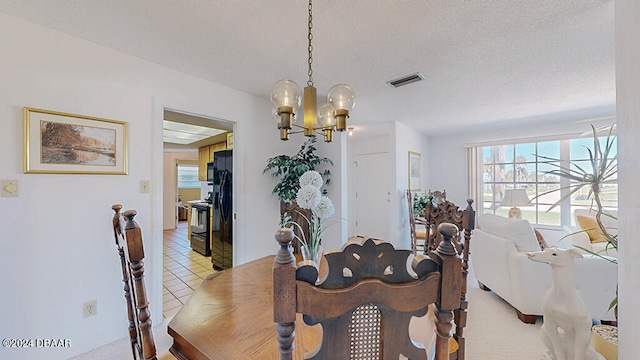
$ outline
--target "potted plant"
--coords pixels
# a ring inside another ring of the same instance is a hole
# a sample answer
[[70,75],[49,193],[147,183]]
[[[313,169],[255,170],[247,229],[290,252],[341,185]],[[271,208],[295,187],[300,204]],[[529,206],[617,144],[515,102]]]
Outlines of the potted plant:
[[[592,208],[595,208],[596,213],[595,217],[597,225],[607,243],[607,248],[614,248],[617,252],[618,242],[617,235],[612,235],[607,227],[602,223],[602,216],[615,217],[604,209],[601,191],[604,185],[615,181],[617,173],[617,155],[611,155],[616,136],[613,134],[614,126],[610,127],[604,146],[601,146],[596,128],[592,124],[593,142],[593,148],[587,148],[589,155],[589,164],[584,168],[574,163],[566,167],[553,163],[549,164],[557,168],[546,173],[571,180],[571,184],[567,187],[569,192],[552,206],[549,210],[582,189],[588,189],[588,198],[592,199]],[[617,328],[609,325],[596,325],[592,328],[593,334],[594,348],[609,359],[614,359],[611,354],[617,353]],[[599,253],[580,247],[578,248],[609,261],[617,264],[617,259],[603,256]],[[613,308],[617,320],[617,295],[610,304],[609,309]],[[558,159],[540,156],[546,160],[557,161]],[[556,189],[538,195],[538,197],[551,193]]]
[[617,360],[618,346],[618,331],[617,327],[608,325],[594,325],[592,328],[592,335],[594,349],[605,357],[606,360]]
[[[279,155],[268,159],[262,174],[270,173],[271,177],[278,180],[277,184],[273,188],[272,193],[277,195],[278,199],[286,202],[290,202],[294,201],[298,190],[300,188],[299,179],[306,171],[313,170],[317,171],[316,167],[325,164],[333,165],[333,161],[328,158],[318,156],[314,145],[316,141],[316,136],[310,136],[302,145],[298,152],[293,155]],[[331,173],[329,169],[324,169],[321,173],[325,185],[329,185]],[[327,191],[326,188],[322,190],[322,194],[326,195]]]
[[[593,140],[593,149],[587,148],[589,155],[589,166],[584,168],[574,163],[570,163],[568,167],[556,164],[560,160],[539,155],[542,159],[554,161],[548,164],[557,168],[545,173],[569,179],[571,182],[569,186],[562,189],[569,189],[568,193],[555,203],[551,207],[548,211],[558,205],[563,201],[582,189],[588,188],[588,198],[592,199],[592,208],[595,206],[596,213],[595,218],[599,229],[602,233],[609,246],[617,250],[618,240],[616,235],[612,235],[607,227],[602,223],[602,216],[616,218],[604,209],[601,190],[604,185],[616,182],[617,168],[617,155],[612,156],[611,151],[615,142],[616,137],[613,133],[613,125],[609,129],[604,148],[600,144],[596,129],[592,124]],[[542,193],[535,198],[537,198],[561,189],[555,189]],[[608,258],[605,259],[616,263],[616,259]],[[594,255],[602,256],[601,254],[592,252]],[[590,252],[590,249],[581,249]]]
[[427,193],[414,193],[413,198],[413,209],[414,217],[422,217],[424,214],[426,208],[429,204],[434,207],[437,207],[438,203],[442,201],[446,196],[446,191],[442,192],[437,190],[432,192],[430,189]]
[[[306,172],[310,170],[316,170],[323,165],[333,165],[333,161],[328,158],[316,155],[316,148],[314,144],[317,140],[315,136],[310,136],[302,145],[298,152],[293,155],[278,155],[268,159],[262,174],[270,173],[271,177],[278,181],[271,192],[276,195],[280,201],[281,221],[286,213],[296,224],[305,224],[304,217],[309,218],[310,214],[308,209],[303,209],[298,206],[295,200],[300,186],[299,179]],[[319,172],[323,179],[323,185],[327,186],[330,182],[331,170],[326,168]],[[301,226],[305,233],[300,233],[300,229],[294,229],[294,234],[301,238],[309,239],[309,226]],[[327,195],[327,188],[322,188],[320,194]],[[298,246],[294,246],[295,252],[299,252]]]
[[426,207],[429,201],[429,196],[425,193],[414,193],[413,198],[413,211],[414,217],[422,217],[424,213]]

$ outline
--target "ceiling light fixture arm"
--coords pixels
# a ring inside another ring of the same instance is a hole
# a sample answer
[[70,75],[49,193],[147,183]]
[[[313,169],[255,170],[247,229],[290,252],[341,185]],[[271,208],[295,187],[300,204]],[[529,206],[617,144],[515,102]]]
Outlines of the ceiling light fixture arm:
[[[329,128],[318,127],[311,130],[315,130],[314,134],[315,135],[321,135],[325,138],[325,142],[331,142],[332,140],[332,133],[333,129]],[[307,129],[303,126],[296,124],[292,124],[292,127],[296,127],[304,130],[294,131],[288,130],[288,134],[290,135],[291,134],[304,133]],[[323,130],[321,131],[315,131],[316,130]],[[326,140],[328,136],[329,140]]]

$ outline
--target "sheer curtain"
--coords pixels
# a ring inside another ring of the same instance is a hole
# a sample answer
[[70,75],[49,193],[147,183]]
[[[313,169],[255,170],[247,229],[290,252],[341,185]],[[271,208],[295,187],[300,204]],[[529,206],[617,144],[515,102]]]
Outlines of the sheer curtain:
[[481,148],[477,146],[465,145],[467,161],[467,177],[468,197],[474,200],[474,207],[479,215],[482,211],[483,207],[482,196],[482,172],[483,174]]

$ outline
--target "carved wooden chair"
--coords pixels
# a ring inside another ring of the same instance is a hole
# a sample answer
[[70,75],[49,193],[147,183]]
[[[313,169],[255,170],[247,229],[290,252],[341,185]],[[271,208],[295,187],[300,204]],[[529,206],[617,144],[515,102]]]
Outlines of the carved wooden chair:
[[427,231],[426,224],[423,218],[416,219],[416,215],[413,208],[413,195],[409,189],[406,192],[408,208],[408,213],[410,228],[411,244],[411,248],[415,256],[419,252],[424,253],[426,249],[427,235]]
[[[462,257],[462,284],[460,298],[460,307],[455,310],[455,318],[456,330],[453,336],[458,344],[458,350],[452,355],[451,359],[465,360],[465,347],[464,328],[466,327],[467,319],[468,302],[466,298],[469,255],[471,242],[471,237],[472,231],[475,227],[475,211],[472,206],[473,200],[468,198],[466,208],[462,210],[457,206],[446,199],[446,192],[433,192],[429,191],[429,203],[438,205],[432,206],[426,206],[424,216],[428,229],[436,229],[442,224],[446,223],[453,224],[460,230],[453,239],[457,251]],[[436,231],[428,231],[427,248],[431,251],[437,248],[443,240],[443,235]]]
[[461,259],[450,240],[457,230],[451,225],[444,225],[439,229],[443,234],[443,239],[438,248],[427,255],[422,254],[414,257],[410,266],[415,274],[409,274],[407,263],[412,250],[397,250],[389,243],[368,239],[363,244],[349,243],[340,251],[332,251],[324,254],[327,267],[318,281],[318,270],[314,262],[305,261],[297,266],[289,245],[294,237],[291,229],[281,229],[275,236],[281,247],[275,259],[273,273],[274,299],[274,316],[279,344],[280,359],[292,359],[296,313],[303,314],[302,318],[307,325],[322,324],[322,339],[318,348],[305,354],[304,359],[328,360],[343,359],[398,359],[400,354],[412,360],[429,358],[425,349],[415,344],[409,336],[409,323],[412,317],[425,315],[430,304],[436,304],[435,318],[436,337],[435,344],[435,360],[449,359],[449,344],[454,317],[453,310],[459,307],[462,275]]
[[120,259],[129,325],[128,327],[133,359],[176,359],[171,354],[167,352],[157,356],[151,325],[151,314],[149,310],[144,280],[144,250],[141,230],[134,218],[138,213],[134,210],[128,210],[121,214],[122,205],[116,204],[111,207],[115,213],[113,217],[113,226],[115,241]]

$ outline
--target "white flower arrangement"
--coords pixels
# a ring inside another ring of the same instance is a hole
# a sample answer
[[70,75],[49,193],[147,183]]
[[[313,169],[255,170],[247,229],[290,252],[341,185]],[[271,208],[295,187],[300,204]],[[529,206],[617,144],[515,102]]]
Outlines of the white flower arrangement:
[[314,211],[315,211],[320,219],[326,219],[330,217],[335,211],[332,201],[327,197],[323,196],[320,200]]
[[318,189],[320,189],[323,184],[323,180],[319,172],[311,170],[306,172],[300,177],[299,182],[302,188],[302,186],[310,185]]
[[299,189],[297,193],[296,200],[297,204],[302,208],[307,209],[313,209],[319,205],[322,196],[319,189],[311,185],[304,185]]
[[295,236],[298,241],[300,241],[303,255],[305,251],[309,259],[317,262],[317,256],[322,234],[327,227],[333,223],[326,223],[325,226],[321,226],[321,220],[327,220],[335,211],[332,201],[327,197],[322,195],[320,189],[323,183],[321,175],[317,171],[311,170],[304,173],[299,179],[301,186],[297,193],[296,200],[297,204],[301,208],[310,210],[310,217],[303,216],[309,225],[309,239],[306,239],[301,225],[289,219],[285,219],[284,226],[291,224],[299,228],[302,238]]

